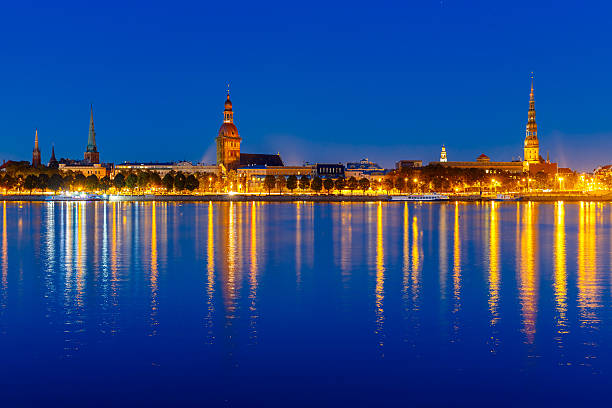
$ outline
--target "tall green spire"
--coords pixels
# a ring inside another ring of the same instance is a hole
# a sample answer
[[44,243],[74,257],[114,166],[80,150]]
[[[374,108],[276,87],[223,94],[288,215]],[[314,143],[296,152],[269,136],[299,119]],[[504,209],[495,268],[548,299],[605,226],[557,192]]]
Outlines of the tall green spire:
[[90,120],[89,131],[87,148],[86,152],[97,152],[97,150],[95,136],[94,122],[93,115],[93,107],[91,104],[90,109]]

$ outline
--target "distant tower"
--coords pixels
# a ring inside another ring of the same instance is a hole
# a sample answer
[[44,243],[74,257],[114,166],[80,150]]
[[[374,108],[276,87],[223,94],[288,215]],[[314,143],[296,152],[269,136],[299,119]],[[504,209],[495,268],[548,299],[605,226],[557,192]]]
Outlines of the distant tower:
[[227,97],[225,104],[223,123],[220,128],[216,139],[217,145],[217,165],[226,167],[224,169],[235,169],[239,166],[240,160],[240,147],[241,139],[238,133],[237,127],[233,124],[233,116],[232,103],[230,99],[229,88],[228,84]]
[[48,165],[49,168],[57,168],[59,167],[59,163],[56,158],[55,155],[54,151],[54,147],[52,144],[52,150],[50,159]]
[[32,157],[32,166],[35,167],[39,167],[41,164],[41,154],[39,149],[37,128],[35,131],[35,140],[33,152]]
[[539,147],[539,143],[537,135],[537,130],[535,106],[534,93],[534,87],[533,74],[531,80],[531,87],[528,116],[528,122],[526,126],[526,135],[524,143],[524,162],[526,169],[531,164],[540,163]]
[[88,140],[87,148],[85,154],[84,152],[84,157],[85,161],[91,164],[95,164],[99,163],[99,153],[97,150],[95,135],[93,113],[93,107],[91,104],[90,109],[90,120]]
[[446,150],[444,145],[442,145],[442,147],[440,157],[440,162],[447,162],[447,155]]

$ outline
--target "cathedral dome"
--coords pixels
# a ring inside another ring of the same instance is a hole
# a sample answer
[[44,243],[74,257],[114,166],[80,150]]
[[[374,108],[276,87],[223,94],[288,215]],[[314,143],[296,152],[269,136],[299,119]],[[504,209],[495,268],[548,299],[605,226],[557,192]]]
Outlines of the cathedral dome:
[[237,128],[234,124],[229,122],[224,122],[221,126],[218,133],[218,137],[221,138],[239,138],[239,136]]

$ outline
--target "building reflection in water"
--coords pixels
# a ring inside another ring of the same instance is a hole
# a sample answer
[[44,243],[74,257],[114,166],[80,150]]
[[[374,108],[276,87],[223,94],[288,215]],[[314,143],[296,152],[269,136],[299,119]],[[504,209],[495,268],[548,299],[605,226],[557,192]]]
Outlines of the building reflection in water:
[[418,220],[417,216],[413,214],[412,221],[412,274],[411,278],[412,292],[412,302],[414,310],[418,310],[419,301],[420,281],[421,257],[421,239]]
[[558,335],[557,340],[561,342],[561,335],[568,333],[567,310],[567,282],[566,259],[566,241],[565,218],[565,206],[563,201],[560,201],[555,204],[555,224],[554,247],[554,291],[556,310],[556,317],[557,331]]
[[215,247],[214,224],[214,206],[211,200],[208,204],[207,239],[206,251],[207,261],[207,279],[206,284],[207,314],[205,320],[209,344],[210,343],[214,342],[213,318],[214,314],[215,278]]
[[376,333],[378,336],[378,343],[381,348],[384,344],[384,335],[383,331],[384,323],[384,310],[383,306],[384,296],[384,282],[385,278],[384,255],[383,228],[383,217],[382,202],[378,202],[377,206],[376,221],[376,273],[375,296],[376,324]]
[[341,219],[340,226],[341,227],[339,232],[341,249],[340,258],[340,267],[341,271],[343,288],[347,290],[351,271],[353,250],[352,249],[352,212],[355,207],[355,203],[350,203],[342,202],[340,205],[340,215]]
[[[453,314],[457,314],[461,307],[461,247],[460,224],[459,222],[460,218],[459,203],[455,202],[453,238]],[[456,332],[459,328],[456,317],[453,327]]]
[[250,322],[249,326],[250,334],[249,338],[253,342],[255,342],[257,338],[257,322],[259,317],[257,310],[258,271],[258,248],[257,244],[258,240],[257,231],[257,225],[258,219],[257,215],[258,205],[254,200],[250,206],[251,211],[250,226],[250,262],[249,285],[249,297],[250,303],[249,312]]
[[581,327],[595,330],[600,322],[597,311],[600,306],[600,295],[601,289],[597,274],[597,261],[596,257],[597,247],[597,233],[596,226],[597,222],[596,213],[596,203],[592,202],[580,202],[579,212],[578,247],[577,259],[578,275],[577,279],[578,291],[578,301],[579,315]]
[[296,219],[295,252],[296,283],[298,288],[299,288],[301,284],[302,252],[302,213],[302,203],[298,201],[295,205],[296,213],[295,217]]
[[150,306],[151,312],[150,318],[151,330],[150,335],[154,336],[157,334],[157,330],[159,323],[157,319],[158,311],[158,268],[157,225],[156,202],[151,202],[151,239],[150,273],[151,304]]
[[410,233],[409,222],[409,216],[408,203],[405,201],[403,211],[403,288],[402,292],[403,292],[404,301],[407,302],[409,297],[410,275],[410,252],[409,250],[410,246],[409,237]]
[[448,204],[442,204],[439,208],[439,223],[438,227],[439,247],[438,255],[439,269],[440,298],[443,302],[446,298],[447,281],[448,265],[448,249],[447,251],[448,243],[447,218],[446,210],[447,211]]
[[538,249],[537,228],[536,224],[538,220],[537,211],[539,205],[529,201],[524,207],[520,240],[521,245],[520,249],[519,264],[519,299],[521,307],[521,314],[523,322],[523,330],[528,344],[533,344],[536,331],[536,322],[538,302],[538,261],[537,257]]
[[8,246],[7,223],[7,205],[6,201],[3,201],[3,212],[2,247],[2,274],[1,281],[2,285],[1,292],[1,300],[0,307],[5,309],[7,305],[8,291]]
[[489,309],[491,316],[491,325],[494,327],[499,319],[499,313],[498,309],[499,305],[500,273],[500,253],[499,230],[499,223],[498,204],[495,202],[491,202],[489,233],[489,298],[488,296]]

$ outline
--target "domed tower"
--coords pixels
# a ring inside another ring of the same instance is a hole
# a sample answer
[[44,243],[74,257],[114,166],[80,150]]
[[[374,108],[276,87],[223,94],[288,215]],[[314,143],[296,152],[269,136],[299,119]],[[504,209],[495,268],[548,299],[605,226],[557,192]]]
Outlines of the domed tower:
[[526,126],[526,135],[524,145],[524,162],[527,168],[529,164],[539,163],[539,143],[537,135],[537,130],[535,106],[534,95],[533,77],[532,75],[530,98],[528,116],[528,122]]
[[217,143],[217,165],[226,167],[224,169],[235,169],[239,166],[240,160],[240,146],[241,140],[237,128],[233,122],[233,115],[232,104],[229,93],[229,88],[228,86],[227,97],[225,104],[223,124],[220,127],[216,141]]

